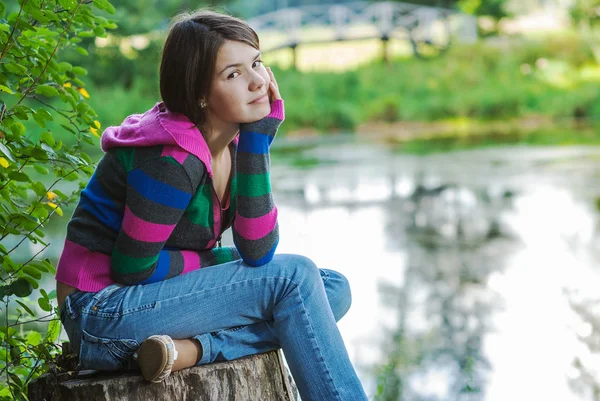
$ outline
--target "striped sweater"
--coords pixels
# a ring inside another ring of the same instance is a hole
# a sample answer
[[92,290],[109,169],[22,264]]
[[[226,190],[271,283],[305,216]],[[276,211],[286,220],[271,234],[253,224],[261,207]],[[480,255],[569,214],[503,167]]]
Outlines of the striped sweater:
[[[228,146],[233,155],[229,195],[221,204],[213,187],[210,151],[200,132],[185,116],[169,112],[161,102],[142,115],[131,115],[119,127],[109,127],[102,135],[102,148],[106,152],[81,195],[80,200],[68,225],[64,248],[57,269],[56,279],[81,290],[95,292],[115,282],[127,285],[144,284],[160,281],[203,267],[224,263],[241,258],[250,266],[259,266],[272,260],[278,241],[277,209],[271,195],[269,147],[284,117],[283,100],[272,103],[270,115],[257,122],[241,125],[239,136]],[[220,247],[221,234],[229,227],[233,229],[234,247]]]

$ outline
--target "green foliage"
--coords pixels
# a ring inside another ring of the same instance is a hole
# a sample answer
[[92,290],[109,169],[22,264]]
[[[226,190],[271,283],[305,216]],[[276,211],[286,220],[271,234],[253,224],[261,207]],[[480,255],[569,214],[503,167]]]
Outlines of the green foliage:
[[[58,349],[56,343],[61,328],[53,302],[56,298],[55,290],[48,293],[40,286],[41,279],[55,273],[55,268],[48,259],[41,259],[41,254],[49,245],[44,238],[46,224],[54,215],[63,216],[63,207],[75,201],[86,178],[95,171],[91,158],[82,150],[85,144],[96,144],[99,126],[96,112],[86,103],[89,96],[81,77],[87,74],[86,69],[58,59],[62,52],[71,49],[82,55],[89,53],[81,44],[84,37],[104,36],[115,23],[93,13],[100,11],[114,12],[113,6],[106,0],[20,0],[17,5],[11,3],[9,11],[0,0],[0,171],[0,285],[0,302],[4,303],[0,335],[0,377],[5,378],[0,389],[0,399],[26,399],[27,384],[52,364]],[[27,261],[19,257],[20,250],[31,243],[41,250]],[[51,322],[41,331],[26,324],[33,322]],[[66,134],[73,138],[66,147],[62,139]]]
[[570,9],[570,15],[573,22],[577,25],[581,25],[583,24],[592,27],[597,26],[600,22],[600,0],[575,0],[572,5]]

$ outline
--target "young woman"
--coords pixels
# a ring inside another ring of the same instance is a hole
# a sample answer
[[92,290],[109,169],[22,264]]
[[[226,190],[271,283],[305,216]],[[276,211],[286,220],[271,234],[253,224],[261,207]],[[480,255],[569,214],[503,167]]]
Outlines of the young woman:
[[[157,382],[180,369],[282,348],[304,401],[367,400],[335,323],[347,312],[351,302],[349,283],[339,272],[319,269],[306,256],[274,254],[278,241],[277,210],[271,193],[269,148],[284,117],[283,101],[272,71],[262,65],[257,34],[243,21],[229,16],[205,11],[178,17],[172,25],[163,50],[160,72],[160,88],[162,101],[143,114],[129,116],[120,126],[107,128],[101,140],[105,154],[89,182],[68,225],[67,236],[56,274],[58,299],[62,322],[83,368],[113,370],[139,367],[145,379]],[[221,247],[221,234],[232,226],[235,247]]]

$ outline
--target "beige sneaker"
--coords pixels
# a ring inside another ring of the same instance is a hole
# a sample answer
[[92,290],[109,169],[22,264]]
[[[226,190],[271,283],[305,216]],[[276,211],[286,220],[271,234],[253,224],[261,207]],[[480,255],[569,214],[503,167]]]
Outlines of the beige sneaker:
[[173,341],[169,335],[153,335],[144,341],[133,356],[141,370],[143,377],[148,381],[156,383],[160,382],[167,378],[171,372],[172,367],[177,357],[177,352]]

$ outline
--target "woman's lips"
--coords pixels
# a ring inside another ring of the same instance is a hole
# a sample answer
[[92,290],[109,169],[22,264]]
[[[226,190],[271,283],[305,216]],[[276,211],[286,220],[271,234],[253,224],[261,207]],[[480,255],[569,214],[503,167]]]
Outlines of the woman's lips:
[[267,93],[266,93],[261,96],[257,98],[251,102],[249,103],[251,104],[255,104],[262,103],[268,99]]

